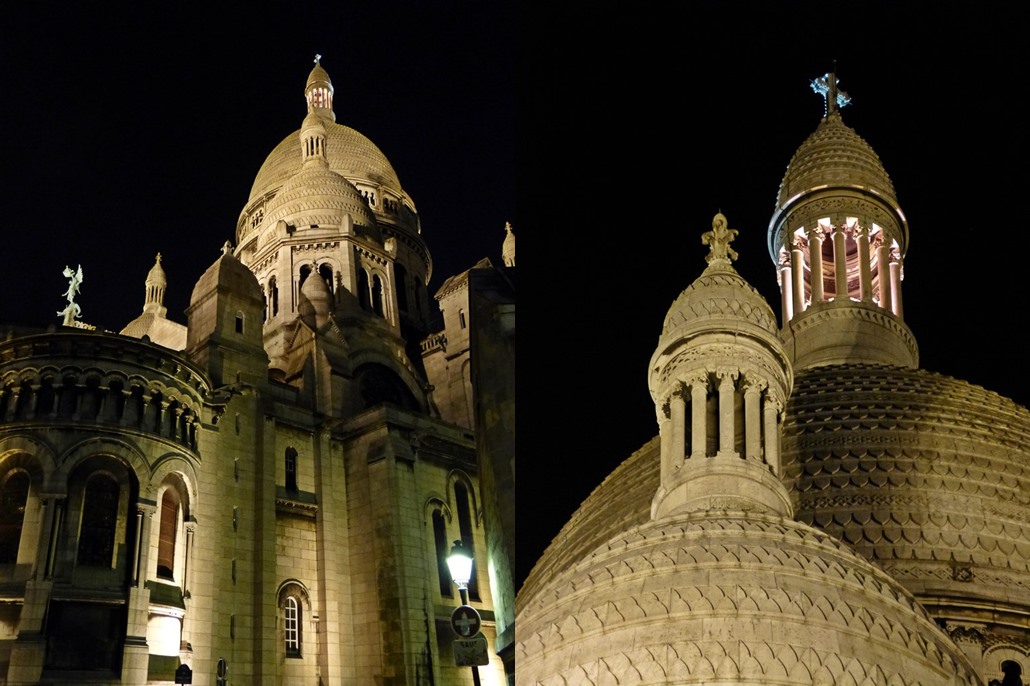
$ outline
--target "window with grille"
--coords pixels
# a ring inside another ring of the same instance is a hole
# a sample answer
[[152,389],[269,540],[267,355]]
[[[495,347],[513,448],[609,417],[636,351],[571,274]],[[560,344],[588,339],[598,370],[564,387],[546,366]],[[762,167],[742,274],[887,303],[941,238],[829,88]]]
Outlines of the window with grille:
[[284,609],[285,650],[288,657],[300,657],[301,638],[300,619],[300,605],[296,596],[289,596],[285,600]]

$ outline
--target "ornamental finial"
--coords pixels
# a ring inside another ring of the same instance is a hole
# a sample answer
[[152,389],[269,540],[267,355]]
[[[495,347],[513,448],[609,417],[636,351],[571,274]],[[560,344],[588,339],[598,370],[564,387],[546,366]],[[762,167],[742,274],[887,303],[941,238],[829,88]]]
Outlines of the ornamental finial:
[[314,60],[314,64],[319,65],[321,56],[320,54],[316,53]]
[[710,264],[717,262],[729,265],[732,260],[738,259],[738,254],[728,245],[738,234],[737,230],[728,228],[727,219],[720,211],[713,219],[712,230],[702,234],[702,243],[710,246],[710,251],[705,260]]
[[813,91],[824,97],[824,117],[836,112],[850,103],[851,99],[849,95],[844,91],[837,88],[838,80],[836,76],[836,61],[834,61],[834,70],[826,74],[820,78],[815,79],[810,82]]

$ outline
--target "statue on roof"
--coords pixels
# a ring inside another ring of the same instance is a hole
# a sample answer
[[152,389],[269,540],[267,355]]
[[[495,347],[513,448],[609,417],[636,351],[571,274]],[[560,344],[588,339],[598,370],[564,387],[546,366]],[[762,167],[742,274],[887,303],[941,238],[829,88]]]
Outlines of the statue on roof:
[[62,310],[57,312],[57,314],[63,316],[63,324],[66,326],[75,326],[75,320],[81,313],[81,307],[73,301],[79,290],[84,277],[81,265],[78,266],[76,271],[71,268],[66,266],[63,272],[64,276],[69,279],[69,285],[67,291],[63,294],[67,299],[68,305]]

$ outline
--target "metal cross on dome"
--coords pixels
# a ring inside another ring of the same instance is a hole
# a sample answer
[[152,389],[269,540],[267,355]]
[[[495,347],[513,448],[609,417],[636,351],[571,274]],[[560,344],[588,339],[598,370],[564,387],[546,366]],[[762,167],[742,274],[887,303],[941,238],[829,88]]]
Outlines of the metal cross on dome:
[[811,81],[811,88],[818,94],[824,96],[824,117],[849,104],[851,100],[850,96],[844,91],[837,88],[838,80],[835,73],[835,64],[834,71],[828,73],[821,77]]
[[320,63],[320,61],[321,55],[316,53],[314,60],[314,62],[316,65]]

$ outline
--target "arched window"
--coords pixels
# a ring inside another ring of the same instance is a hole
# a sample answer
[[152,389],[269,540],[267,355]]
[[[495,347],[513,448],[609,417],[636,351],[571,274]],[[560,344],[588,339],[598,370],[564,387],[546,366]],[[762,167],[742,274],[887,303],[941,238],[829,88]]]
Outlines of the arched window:
[[180,499],[178,493],[172,488],[167,488],[164,493],[161,503],[159,541],[157,563],[157,577],[165,579],[174,580],[174,570],[175,550],[179,525],[179,511]]
[[299,276],[297,292],[299,292],[301,287],[307,278],[311,274],[312,270],[311,265],[301,265],[299,272]]
[[435,510],[432,514],[432,521],[438,572],[439,589],[443,597],[453,597],[453,582],[446,560],[449,552],[445,521],[443,513],[439,510]]
[[273,317],[277,315],[279,310],[279,303],[277,283],[275,276],[269,277],[268,288],[268,296],[270,303],[270,317]]
[[106,474],[94,474],[87,482],[85,488],[77,558],[79,565],[110,567],[113,561],[114,546],[119,502],[119,486],[111,476]]
[[[458,516],[460,536],[463,545],[470,551],[474,550],[472,518],[468,491],[463,483],[456,482],[454,487],[455,495],[455,502]],[[476,560],[474,558],[468,585],[469,598],[476,600],[481,600],[478,591],[477,568]]]
[[371,298],[372,296],[372,307],[375,314],[382,316],[384,316],[384,288],[382,280],[378,274],[373,275]]
[[288,490],[296,491],[298,489],[297,482],[297,452],[294,448],[290,447],[285,450],[285,483]]
[[302,615],[301,604],[297,596],[290,595],[285,598],[283,607],[284,617],[284,643],[286,657],[301,658],[301,619]]
[[9,564],[17,562],[25,509],[30,485],[30,478],[27,472],[20,470],[15,470],[8,473],[0,488],[0,564]]
[[324,263],[318,266],[318,272],[325,282],[331,295],[334,293],[334,278],[332,266],[326,263]]

